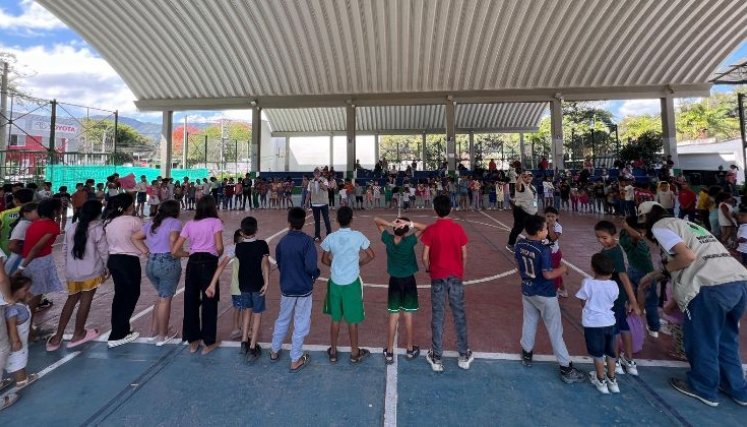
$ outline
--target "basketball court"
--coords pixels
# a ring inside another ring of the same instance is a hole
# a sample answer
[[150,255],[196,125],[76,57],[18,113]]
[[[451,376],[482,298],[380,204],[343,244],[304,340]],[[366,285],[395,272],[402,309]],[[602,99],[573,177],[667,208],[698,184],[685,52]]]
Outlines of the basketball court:
[[[373,221],[375,215],[393,219],[393,210],[356,211],[352,227],[363,232],[372,242],[377,259],[362,268],[366,317],[360,328],[360,345],[372,350],[372,357],[359,365],[351,365],[343,352],[337,364],[329,364],[325,351],[329,344],[329,318],[321,313],[329,269],[322,265],[322,277],[315,285],[311,333],[304,342],[312,358],[309,366],[297,374],[288,373],[288,353],[283,351],[280,362],[272,363],[265,350],[259,361],[249,364],[239,354],[239,342],[229,340],[233,320],[226,272],[222,279],[219,326],[221,348],[208,355],[191,354],[178,340],[159,348],[144,338],[150,335],[151,306],[156,294],[143,275],[141,296],[133,320],[133,328],[142,334],[136,343],[108,350],[104,338],[75,350],[47,353],[41,343],[31,345],[30,369],[41,373],[43,378],[22,392],[22,400],[2,414],[14,426],[47,423],[58,425],[235,425],[342,424],[379,425],[391,421],[417,425],[436,422],[449,425],[464,423],[514,425],[641,423],[648,424],[699,425],[712,418],[714,410],[676,392],[666,383],[670,376],[683,375],[687,365],[667,358],[671,343],[669,335],[646,339],[643,352],[637,355],[641,376],[621,376],[622,395],[602,397],[589,383],[569,385],[561,383],[544,327],[539,328],[534,367],[526,368],[519,363],[521,320],[521,295],[512,255],[503,248],[511,221],[508,211],[454,212],[452,217],[464,227],[470,240],[465,282],[469,343],[477,358],[468,372],[457,368],[453,327],[448,315],[445,330],[445,373],[433,373],[423,357],[430,346],[430,305],[429,280],[421,270],[417,276],[421,309],[415,316],[415,343],[423,350],[418,360],[408,361],[400,344],[395,365],[385,366],[381,352],[386,339],[386,254]],[[591,227],[600,218],[593,215],[561,216],[565,231],[561,244],[570,270],[565,279],[570,294],[576,291],[587,270],[591,254],[599,249]],[[573,360],[581,370],[592,369],[584,347],[580,302],[572,297],[560,300],[564,319],[564,336]],[[259,220],[259,237],[268,240],[272,251],[286,229],[284,209],[252,212]],[[259,341],[267,349],[279,307],[278,274],[273,270]],[[97,292],[88,325],[107,333],[113,288],[110,280]],[[718,415],[724,425],[741,425],[738,417],[744,410],[722,395]],[[227,245],[245,212],[222,212]],[[44,328],[54,328],[65,295],[52,295],[56,305],[42,315]],[[171,328],[181,329],[183,279],[173,305]],[[430,223],[436,219],[431,210],[412,210],[403,214],[418,222]],[[313,232],[313,220],[309,214],[305,232]],[[341,332],[341,344],[348,344],[345,326]],[[55,411],[37,410],[53,403]],[[593,412],[586,404],[595,401]],[[61,266],[60,245],[56,253]]]

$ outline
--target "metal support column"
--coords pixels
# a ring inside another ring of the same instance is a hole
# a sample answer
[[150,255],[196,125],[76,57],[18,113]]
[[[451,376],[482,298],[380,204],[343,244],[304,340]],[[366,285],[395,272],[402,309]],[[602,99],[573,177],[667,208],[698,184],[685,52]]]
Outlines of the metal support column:
[[745,182],[747,182],[747,171],[744,170],[747,166],[747,118],[745,114],[745,94],[741,93],[737,94],[740,133],[742,141],[742,152],[741,152],[743,160],[743,170],[745,174]]
[[526,168],[527,167],[526,158],[526,151],[524,135],[525,134],[521,133],[519,135],[519,146],[520,162],[522,166],[522,168]]
[[334,135],[330,135],[329,138],[329,169],[334,169]]
[[379,155],[380,157],[379,138],[379,134],[377,133],[375,134],[374,135],[374,159],[375,157],[374,163],[376,163],[380,160]]
[[114,113],[114,122],[113,143],[113,152],[116,157],[118,142],[118,137],[119,135],[118,130],[119,118],[118,111],[117,109]]
[[285,152],[284,165],[284,169],[286,172],[290,171],[290,137],[286,136],[285,139]]
[[347,157],[346,167],[348,178],[355,179],[356,149],[356,114],[355,105],[349,103],[346,107],[346,127]]
[[469,152],[470,168],[472,171],[476,170],[476,156],[474,142],[474,132],[470,131],[468,135],[469,147],[468,146]]
[[675,117],[673,97],[669,96],[660,99],[661,103],[662,134],[664,154],[667,156],[671,156],[674,163],[674,168],[679,168],[679,162],[678,158],[676,136]]
[[0,167],[4,173],[5,161],[5,150],[7,150],[8,125],[8,121],[12,119],[8,113],[8,93],[9,89],[8,80],[8,69],[9,67],[7,62],[2,62],[2,73],[0,76]]
[[422,133],[421,148],[421,159],[422,165],[421,170],[427,170],[427,153],[426,146],[427,136],[425,132]]
[[56,141],[56,118],[57,102],[55,98],[51,102],[51,113],[50,120],[49,139],[48,150],[49,164],[56,164],[56,147],[55,149]]
[[453,174],[456,170],[456,156],[455,123],[455,103],[450,99],[448,99],[445,105],[447,146],[447,152],[448,172]]
[[251,163],[250,172],[260,173],[261,145],[261,130],[262,126],[261,119],[261,108],[255,105],[252,109],[252,134],[250,158],[250,165]]
[[164,111],[162,118],[162,125],[160,147],[160,157],[161,163],[160,168],[162,178],[171,178],[172,158],[172,145],[173,111]]
[[562,101],[556,98],[552,100],[550,104],[551,114],[551,125],[552,145],[551,149],[552,163],[552,168],[556,170],[564,170],[563,137],[563,124]]

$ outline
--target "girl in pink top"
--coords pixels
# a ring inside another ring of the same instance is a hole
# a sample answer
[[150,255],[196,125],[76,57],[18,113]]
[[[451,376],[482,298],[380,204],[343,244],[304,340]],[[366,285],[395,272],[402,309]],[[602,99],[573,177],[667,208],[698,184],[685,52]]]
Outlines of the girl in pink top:
[[[217,325],[217,312],[219,297],[219,284],[215,289],[215,294],[208,296],[205,292],[209,285],[218,266],[218,258],[223,254],[223,225],[217,214],[217,207],[215,199],[211,196],[204,196],[197,204],[194,219],[185,224],[176,242],[172,248],[172,255],[179,257],[189,257],[185,274],[183,337],[189,344],[191,354],[199,350],[200,342],[205,346],[201,354],[206,354],[217,348],[218,344],[216,335]],[[190,248],[189,252],[183,251],[183,245],[188,239]]]

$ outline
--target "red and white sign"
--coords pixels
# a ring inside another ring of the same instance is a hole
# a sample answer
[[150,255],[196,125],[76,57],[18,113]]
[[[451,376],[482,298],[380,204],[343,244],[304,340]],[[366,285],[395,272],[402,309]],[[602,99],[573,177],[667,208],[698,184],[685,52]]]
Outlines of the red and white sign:
[[[69,124],[57,123],[55,126],[55,132],[62,134],[70,134],[74,135],[78,134],[78,127]],[[39,130],[48,132],[50,129],[50,122],[36,120],[32,121],[31,128],[34,130]]]

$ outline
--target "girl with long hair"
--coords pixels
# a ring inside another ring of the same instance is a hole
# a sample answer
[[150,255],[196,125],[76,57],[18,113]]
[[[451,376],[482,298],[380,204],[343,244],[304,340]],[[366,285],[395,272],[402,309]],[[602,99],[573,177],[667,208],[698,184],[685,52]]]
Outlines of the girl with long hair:
[[79,212],[78,221],[65,236],[63,249],[68,292],[68,297],[61,312],[56,334],[49,338],[46,345],[47,351],[55,351],[60,348],[65,330],[75,308],[79,304],[72,338],[66,348],[74,348],[96,338],[99,334],[98,329],[86,329],[85,325],[90,311],[91,304],[97,289],[108,277],[108,272],[106,267],[109,254],[109,249],[101,218],[102,204],[96,200],[89,200],[84,203]]
[[158,293],[158,299],[154,306],[152,325],[153,338],[156,342],[156,346],[162,346],[172,339],[175,335],[169,334],[169,324],[171,308],[171,303],[181,276],[182,269],[180,259],[172,255],[171,248],[178,239],[183,224],[178,220],[180,212],[180,202],[172,199],[161,203],[155,216],[152,221],[146,223],[143,228],[144,237],[150,253],[146,267],[146,275]]
[[109,349],[134,341],[140,334],[131,329],[130,320],[140,295],[141,275],[141,268],[139,256],[148,253],[148,249],[143,243],[142,220],[135,215],[134,197],[127,193],[122,193],[110,198],[104,212],[104,226],[109,252],[107,267],[113,279],[115,292],[112,303],[111,326],[111,332],[108,341]]
[[[216,286],[214,295],[209,296],[205,293],[218,266],[218,259],[223,253],[224,247],[222,234],[224,225],[218,216],[216,200],[211,196],[205,196],[197,202],[195,218],[187,222],[184,226],[178,239],[172,247],[172,254],[176,257],[188,257],[185,276],[183,339],[189,343],[190,352],[195,353],[199,348],[201,341],[204,346],[202,354],[206,354],[217,348],[217,313],[220,285]],[[188,239],[190,252],[184,251],[183,246]]]

